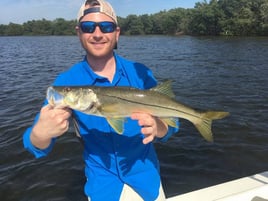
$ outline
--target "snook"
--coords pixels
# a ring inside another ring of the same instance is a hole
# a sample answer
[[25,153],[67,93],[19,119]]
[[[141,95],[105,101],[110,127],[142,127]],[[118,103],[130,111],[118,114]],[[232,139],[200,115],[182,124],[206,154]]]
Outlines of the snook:
[[129,117],[134,112],[144,112],[160,118],[172,127],[176,127],[176,117],[186,119],[192,122],[204,138],[208,141],[213,141],[213,135],[211,130],[212,120],[225,118],[230,113],[226,112],[213,111],[201,112],[197,111],[178,102],[174,98],[175,96],[171,90],[171,82],[167,81],[154,88],[147,90],[142,90],[126,87],[106,87],[86,86],[64,87],[50,86],[47,91],[47,99],[50,105],[54,107],[68,107],[72,109],[80,111],[87,114],[105,117],[110,125],[117,133],[122,134],[124,129],[123,126],[125,117]]

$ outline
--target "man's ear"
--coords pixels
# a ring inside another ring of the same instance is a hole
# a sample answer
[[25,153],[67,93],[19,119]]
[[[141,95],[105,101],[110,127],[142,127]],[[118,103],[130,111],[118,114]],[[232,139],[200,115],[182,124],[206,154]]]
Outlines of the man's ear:
[[78,25],[77,24],[75,28],[77,36],[79,37],[80,35],[80,29]]

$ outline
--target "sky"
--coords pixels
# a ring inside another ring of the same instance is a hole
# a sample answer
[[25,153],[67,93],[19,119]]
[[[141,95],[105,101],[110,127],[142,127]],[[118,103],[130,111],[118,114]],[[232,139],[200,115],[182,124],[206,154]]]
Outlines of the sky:
[[[84,0],[0,0],[0,24],[7,24],[11,23],[22,24],[27,21],[44,19],[49,20],[54,20],[57,18],[64,18],[65,20],[69,20],[76,19],[76,16],[79,9]],[[202,0],[108,0],[112,5],[117,15],[118,16],[125,17],[131,14],[141,15],[142,14],[152,14],[161,11],[179,7],[184,8],[194,8],[196,2],[200,2]]]

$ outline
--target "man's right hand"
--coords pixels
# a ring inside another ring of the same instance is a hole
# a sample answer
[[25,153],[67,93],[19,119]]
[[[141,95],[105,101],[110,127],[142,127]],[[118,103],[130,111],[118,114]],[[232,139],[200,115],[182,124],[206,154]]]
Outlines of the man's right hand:
[[71,110],[67,108],[60,109],[56,108],[54,108],[50,105],[46,105],[41,109],[39,119],[35,126],[33,127],[30,139],[31,139],[32,144],[38,148],[43,149],[47,148],[51,142],[51,139],[62,135],[68,130],[69,126],[69,118],[71,115]]

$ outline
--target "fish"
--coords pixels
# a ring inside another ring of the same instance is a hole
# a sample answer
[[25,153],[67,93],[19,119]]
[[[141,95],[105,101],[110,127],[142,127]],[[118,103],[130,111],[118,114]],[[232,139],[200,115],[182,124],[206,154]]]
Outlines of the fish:
[[131,116],[132,113],[148,113],[159,118],[170,126],[173,127],[177,127],[177,119],[182,118],[192,122],[201,135],[209,142],[213,142],[212,121],[224,118],[229,115],[229,112],[221,111],[201,111],[190,107],[177,101],[171,87],[172,81],[168,80],[150,89],[144,90],[131,87],[116,86],[114,87],[82,86],[52,86],[48,87],[46,97],[50,105],[56,108],[63,108],[67,107],[81,112],[90,115],[105,117],[109,124],[118,134],[122,134],[124,130],[124,123],[126,118]]

